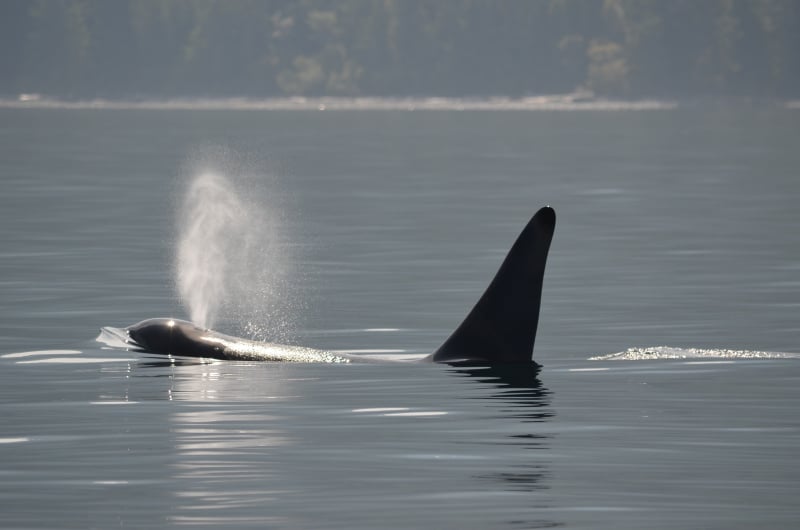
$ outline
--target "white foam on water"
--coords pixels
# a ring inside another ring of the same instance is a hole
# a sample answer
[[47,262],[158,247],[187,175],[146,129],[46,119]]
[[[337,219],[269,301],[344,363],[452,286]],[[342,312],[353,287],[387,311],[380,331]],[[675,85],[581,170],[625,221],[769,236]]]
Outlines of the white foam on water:
[[622,352],[590,357],[589,360],[656,360],[673,359],[723,360],[758,359],[777,359],[800,358],[800,354],[781,352],[773,352],[749,350],[738,350],[722,348],[709,349],[697,348],[681,348],[665,346],[657,346],[655,347],[632,347]]

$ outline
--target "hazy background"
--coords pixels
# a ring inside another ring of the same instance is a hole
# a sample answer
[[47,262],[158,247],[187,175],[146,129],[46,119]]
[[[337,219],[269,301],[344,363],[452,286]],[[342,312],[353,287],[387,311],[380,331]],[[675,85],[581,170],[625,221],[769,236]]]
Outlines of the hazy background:
[[207,0],[185,1],[153,0],[5,0],[0,3],[0,96],[13,99],[26,92],[62,99],[101,98],[154,99],[175,97],[372,96],[518,96],[588,89],[599,95],[619,98],[798,97],[800,86],[800,4],[795,0],[439,0],[435,1],[397,0]]

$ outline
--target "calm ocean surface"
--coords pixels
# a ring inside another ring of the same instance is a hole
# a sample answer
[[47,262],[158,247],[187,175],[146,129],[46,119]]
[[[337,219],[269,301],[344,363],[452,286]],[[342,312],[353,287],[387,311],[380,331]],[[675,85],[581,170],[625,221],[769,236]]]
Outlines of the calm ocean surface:
[[[800,524],[800,341],[800,110],[717,108],[706,110],[539,112],[448,111],[0,110],[0,527],[5,528],[160,528],[180,526],[240,528],[785,528]],[[411,363],[320,365],[182,361],[106,348],[94,340],[101,326],[123,327],[151,316],[188,317],[176,291],[173,262],[181,232],[176,213],[188,181],[208,169],[221,175],[261,213],[263,261],[226,269],[260,283],[217,309],[216,329],[333,350],[417,355],[434,351],[475,303],[528,218],[543,204],[554,206],[558,219],[545,282],[535,357],[540,370],[460,369]],[[794,354],[756,360],[694,353],[687,359],[589,361],[589,357],[662,344],[677,348],[753,350]]]

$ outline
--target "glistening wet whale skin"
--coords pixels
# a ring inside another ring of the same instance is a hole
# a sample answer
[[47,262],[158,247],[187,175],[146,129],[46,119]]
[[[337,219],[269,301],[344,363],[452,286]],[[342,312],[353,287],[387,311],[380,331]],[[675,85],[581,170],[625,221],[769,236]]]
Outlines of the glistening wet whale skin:
[[340,363],[350,362],[350,358],[345,356],[311,348],[254,341],[227,335],[207,329],[203,329],[189,322],[176,319],[156,318],[146,320],[124,329],[123,341],[137,349],[158,354],[221,359],[226,360],[247,360],[293,362],[317,362]]
[[[555,226],[555,211],[549,207],[543,207],[533,216],[512,247],[491,283],[467,317],[438,350],[424,359],[428,361],[449,363],[468,362],[494,364],[531,362],[538,322],[543,279],[547,257]],[[349,362],[358,358],[307,348],[251,341],[200,328],[188,322],[174,319],[159,318],[146,320],[122,330],[124,341],[130,346],[150,353],[234,360],[254,360],[296,362]]]

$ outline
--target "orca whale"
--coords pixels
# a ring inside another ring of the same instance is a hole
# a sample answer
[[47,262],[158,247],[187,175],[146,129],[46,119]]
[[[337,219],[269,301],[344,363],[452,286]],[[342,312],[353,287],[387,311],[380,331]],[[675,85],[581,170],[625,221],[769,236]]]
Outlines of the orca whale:
[[[549,206],[540,209],[527,224],[510,250],[491,283],[466,318],[442,345],[424,360],[429,362],[502,364],[531,362],[538,322],[545,265],[555,226],[555,211]],[[308,348],[252,341],[201,328],[189,322],[167,318],[147,319],[124,329],[104,328],[104,331],[119,332],[127,347],[156,354],[235,360],[253,360],[295,362],[350,362],[359,358]]]
[[296,346],[254,341],[228,335],[199,327],[190,322],[168,318],[152,318],[125,328],[123,339],[125,343],[140,351],[159,354],[232,360],[345,363],[350,362],[350,357],[321,350]]

